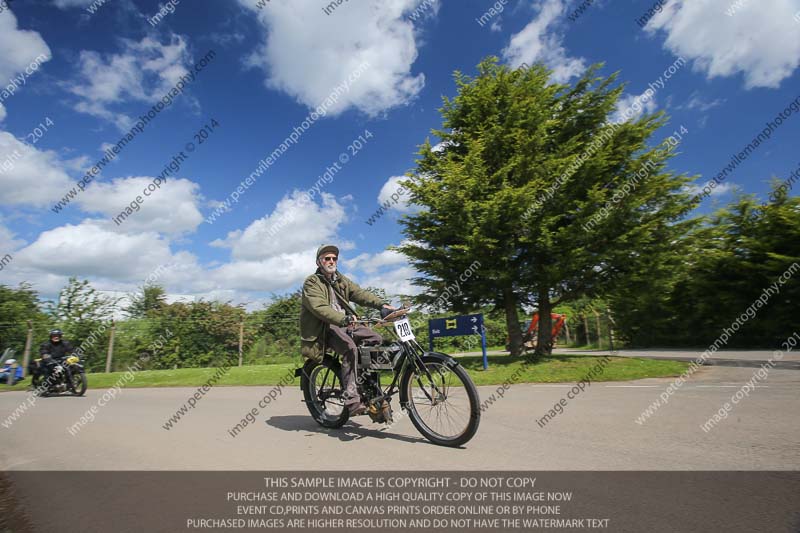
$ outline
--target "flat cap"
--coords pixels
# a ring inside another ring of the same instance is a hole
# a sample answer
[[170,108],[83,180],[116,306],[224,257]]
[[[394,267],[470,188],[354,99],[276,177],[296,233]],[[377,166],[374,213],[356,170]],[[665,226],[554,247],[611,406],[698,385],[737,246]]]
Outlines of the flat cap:
[[337,246],[330,244],[320,246],[317,250],[316,257],[318,258],[323,255],[330,252],[335,253],[338,258],[339,250]]

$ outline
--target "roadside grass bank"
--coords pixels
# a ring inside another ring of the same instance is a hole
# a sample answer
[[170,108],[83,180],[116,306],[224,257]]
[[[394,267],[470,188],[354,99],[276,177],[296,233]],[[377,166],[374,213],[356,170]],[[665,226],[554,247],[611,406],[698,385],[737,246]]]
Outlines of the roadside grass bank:
[[[536,364],[528,365],[514,383],[554,383],[579,381],[597,363],[598,357],[582,355],[554,355],[543,359]],[[688,363],[677,361],[613,357],[595,381],[625,381],[645,378],[678,376],[688,368]],[[214,375],[216,368],[189,368],[170,370],[148,370],[136,372],[134,379],[126,384],[124,388],[167,387],[200,387]],[[299,367],[300,359],[296,362],[232,367],[214,386],[262,386],[277,385],[290,369]],[[476,385],[492,385],[501,384],[512,376],[522,365],[524,359],[501,355],[489,356],[489,370],[482,370],[482,356],[463,356],[457,360],[467,369]],[[115,385],[125,372],[87,374],[90,389],[106,389]],[[0,391],[25,391],[29,383],[29,379],[12,387],[0,385]],[[295,378],[291,385],[297,386],[300,378]]]
[[[537,363],[527,365],[513,382],[517,383],[574,383],[584,378],[598,362],[600,357],[584,355],[559,354],[541,358]],[[593,381],[625,381],[648,378],[679,376],[688,367],[688,363],[679,361],[629,358],[623,357],[610,357],[610,361]],[[502,384],[512,377],[523,366],[524,358],[513,358],[508,355],[488,355],[489,366],[488,370],[482,370],[482,356],[465,356],[457,359],[468,371],[476,385],[489,385]]]

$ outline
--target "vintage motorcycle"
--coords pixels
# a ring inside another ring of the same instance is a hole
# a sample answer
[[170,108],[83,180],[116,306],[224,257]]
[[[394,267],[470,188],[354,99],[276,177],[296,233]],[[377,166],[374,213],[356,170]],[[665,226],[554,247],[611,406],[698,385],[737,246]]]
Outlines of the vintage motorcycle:
[[[53,361],[48,363],[52,365],[49,378],[44,378],[41,374],[32,378],[32,384],[38,394],[42,396],[46,396],[52,394],[60,394],[68,391],[77,396],[83,396],[88,386],[88,382],[85,374],[85,370],[78,356],[71,355],[59,362]],[[49,356],[35,361],[41,367],[48,364],[47,360]]]
[[[398,340],[390,346],[359,345],[356,366],[356,382],[362,401],[368,406],[367,413],[374,422],[392,424],[394,419],[390,403],[393,396],[399,393],[400,407],[410,418],[415,427],[430,441],[438,445],[456,447],[468,442],[476,433],[480,419],[479,397],[477,389],[466,370],[453,358],[445,354],[423,350],[416,340],[408,316],[409,309],[401,307],[381,320],[357,320],[356,323],[371,326],[392,326]],[[296,370],[295,375],[301,377],[300,384],[306,405],[313,418],[321,425],[328,428],[339,428],[347,422],[350,415],[344,404],[341,365],[338,354],[325,349],[322,361],[308,360],[303,367]],[[385,387],[381,385],[381,373],[391,374],[391,383]]]

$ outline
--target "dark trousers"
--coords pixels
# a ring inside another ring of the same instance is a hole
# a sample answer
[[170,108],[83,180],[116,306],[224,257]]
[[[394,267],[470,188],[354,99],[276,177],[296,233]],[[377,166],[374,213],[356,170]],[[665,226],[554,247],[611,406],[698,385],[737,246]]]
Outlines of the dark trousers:
[[344,391],[347,405],[360,403],[360,396],[357,389],[356,378],[357,343],[368,342],[378,344],[383,341],[381,335],[365,326],[356,326],[352,331],[352,338],[347,332],[346,328],[329,325],[326,340],[328,346],[342,356],[342,375]]

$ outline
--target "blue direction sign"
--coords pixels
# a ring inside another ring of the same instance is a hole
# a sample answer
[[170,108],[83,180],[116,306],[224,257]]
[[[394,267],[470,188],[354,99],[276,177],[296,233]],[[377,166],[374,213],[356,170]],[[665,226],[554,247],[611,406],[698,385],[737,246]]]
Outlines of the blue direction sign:
[[486,349],[486,340],[482,314],[471,314],[452,317],[433,319],[429,320],[429,341],[430,351],[433,351],[433,338],[439,337],[473,335],[480,335],[482,340],[483,362],[484,369],[488,369],[488,361]]

